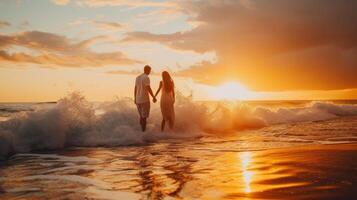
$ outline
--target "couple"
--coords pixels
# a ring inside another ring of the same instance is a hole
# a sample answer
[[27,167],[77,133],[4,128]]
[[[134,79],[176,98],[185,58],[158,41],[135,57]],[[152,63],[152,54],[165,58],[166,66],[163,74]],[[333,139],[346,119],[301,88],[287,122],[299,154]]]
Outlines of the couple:
[[162,88],[160,103],[161,112],[163,117],[161,127],[161,131],[163,131],[165,127],[165,123],[168,122],[170,129],[173,129],[175,119],[174,106],[175,100],[174,83],[171,77],[167,71],[162,72],[162,80],[157,91],[155,95],[154,95],[150,86],[150,82],[149,75],[151,71],[151,67],[147,64],[144,68],[144,73],[140,75],[136,78],[134,93],[134,101],[137,106],[138,111],[140,116],[140,122],[143,133],[146,129],[147,118],[149,117],[150,109],[150,102],[149,93],[153,99],[153,103],[156,103],[157,100],[156,97]]

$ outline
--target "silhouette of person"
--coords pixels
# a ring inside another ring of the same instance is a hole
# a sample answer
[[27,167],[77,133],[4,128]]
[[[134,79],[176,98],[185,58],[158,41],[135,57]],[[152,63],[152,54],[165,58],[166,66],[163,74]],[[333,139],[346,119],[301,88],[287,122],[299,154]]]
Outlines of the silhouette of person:
[[140,123],[143,133],[146,129],[147,118],[149,117],[150,111],[150,102],[149,93],[153,99],[154,104],[157,101],[155,96],[153,94],[152,90],[150,86],[150,79],[148,75],[149,75],[151,71],[151,67],[147,64],[144,68],[144,73],[143,73],[137,77],[136,77],[134,93],[134,100],[137,107],[140,118]]
[[175,96],[174,83],[170,75],[167,71],[163,71],[165,72],[162,72],[162,81],[160,81],[160,84],[155,96],[156,97],[162,88],[160,103],[160,106],[163,119],[162,120],[161,128],[162,132],[164,130],[166,121],[169,123],[169,126],[172,131],[174,125],[175,119],[174,105],[175,101]]

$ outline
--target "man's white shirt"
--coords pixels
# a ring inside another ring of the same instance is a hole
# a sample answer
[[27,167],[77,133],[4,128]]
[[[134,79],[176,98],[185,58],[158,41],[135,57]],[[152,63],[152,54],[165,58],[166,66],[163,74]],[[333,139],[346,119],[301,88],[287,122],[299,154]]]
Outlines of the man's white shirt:
[[147,74],[143,73],[136,78],[136,82],[135,83],[137,91],[136,92],[136,103],[138,104],[148,102],[150,102],[148,91],[146,90],[146,86],[150,86],[150,80]]

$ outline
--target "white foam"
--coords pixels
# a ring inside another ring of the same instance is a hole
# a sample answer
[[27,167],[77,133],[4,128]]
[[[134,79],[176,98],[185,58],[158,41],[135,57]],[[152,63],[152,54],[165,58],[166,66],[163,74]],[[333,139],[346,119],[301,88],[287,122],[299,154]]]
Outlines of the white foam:
[[135,145],[165,139],[191,139],[202,136],[208,132],[216,134],[225,131],[234,131],[244,129],[259,128],[273,124],[308,121],[325,120],[342,116],[357,115],[357,105],[341,105],[325,102],[314,102],[304,107],[298,108],[279,108],[275,110],[268,108],[252,108],[241,103],[235,106],[219,103],[213,107],[204,103],[195,102],[188,98],[178,94],[175,106],[176,118],[175,130],[171,133],[160,133],[161,114],[158,104],[153,105],[149,120],[147,133],[141,133],[136,108],[131,99],[126,98],[110,103],[99,104],[96,108],[78,93],[74,93],[62,99],[54,106],[22,114],[4,122],[0,122],[0,159],[12,153],[30,152],[35,150],[52,149],[59,149],[68,146],[84,147],[103,146]]

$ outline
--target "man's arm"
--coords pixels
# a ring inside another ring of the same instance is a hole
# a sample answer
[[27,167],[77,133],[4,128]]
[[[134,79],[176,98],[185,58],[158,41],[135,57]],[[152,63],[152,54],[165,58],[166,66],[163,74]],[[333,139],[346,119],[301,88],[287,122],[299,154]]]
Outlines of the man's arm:
[[142,80],[144,81],[145,88],[149,93],[152,97],[153,99],[154,104],[156,102],[156,98],[153,94],[152,90],[150,86],[150,80],[147,76],[146,79]]
[[152,97],[154,102],[156,102],[156,97],[154,96],[151,88],[149,84],[148,86],[147,84],[146,89]]

